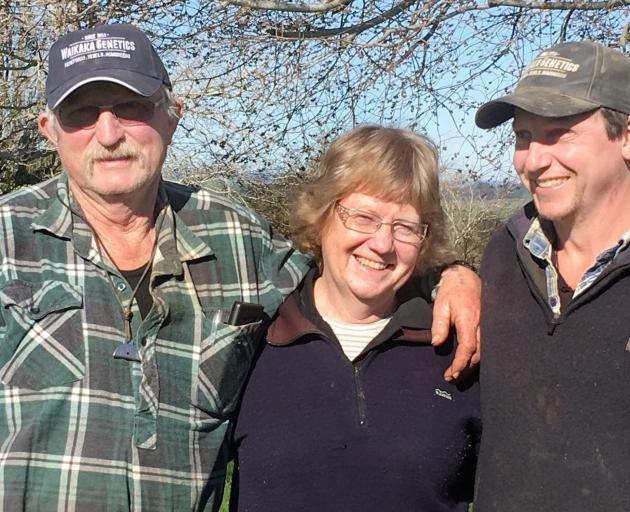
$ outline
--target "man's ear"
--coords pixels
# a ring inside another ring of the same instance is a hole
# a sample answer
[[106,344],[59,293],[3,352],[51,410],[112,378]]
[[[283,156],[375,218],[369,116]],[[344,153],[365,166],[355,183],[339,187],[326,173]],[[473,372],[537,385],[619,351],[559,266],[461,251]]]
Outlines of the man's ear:
[[625,161],[630,161],[630,115],[628,115],[626,122],[626,128],[622,136],[622,154]]
[[180,98],[175,98],[174,107],[177,113],[177,117],[169,115],[170,132],[169,145],[172,140],[172,137],[174,133],[183,114],[184,107],[183,102]]
[[38,130],[53,146],[57,146],[58,137],[56,124],[57,120],[51,120],[46,112],[41,111],[38,116],[37,120]]

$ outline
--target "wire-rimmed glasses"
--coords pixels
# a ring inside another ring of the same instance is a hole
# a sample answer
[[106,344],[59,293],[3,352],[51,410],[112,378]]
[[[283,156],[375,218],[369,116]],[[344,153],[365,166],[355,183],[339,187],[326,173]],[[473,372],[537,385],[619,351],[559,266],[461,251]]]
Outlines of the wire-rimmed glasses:
[[379,217],[371,213],[361,210],[346,207],[337,202],[335,208],[343,225],[350,230],[366,234],[375,234],[383,225],[390,226],[392,235],[395,240],[405,243],[419,245],[425,240],[428,234],[429,225],[425,223],[415,223],[410,221],[398,220],[391,222],[385,222]]

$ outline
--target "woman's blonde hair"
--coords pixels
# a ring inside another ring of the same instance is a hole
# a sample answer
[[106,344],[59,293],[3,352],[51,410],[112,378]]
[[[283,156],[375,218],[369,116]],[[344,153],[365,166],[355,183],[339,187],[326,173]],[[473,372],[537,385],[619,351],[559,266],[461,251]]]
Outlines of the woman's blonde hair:
[[451,262],[454,256],[448,237],[444,213],[441,207],[438,176],[439,168],[437,150],[428,138],[407,130],[367,125],[355,128],[337,138],[322,156],[309,181],[301,188],[296,197],[292,219],[293,238],[302,250],[313,254],[321,268],[322,263],[321,246],[321,234],[331,220],[336,202],[354,192],[361,192],[385,201],[412,205],[419,213],[421,222],[429,224],[428,237],[421,243],[416,268],[418,272]]

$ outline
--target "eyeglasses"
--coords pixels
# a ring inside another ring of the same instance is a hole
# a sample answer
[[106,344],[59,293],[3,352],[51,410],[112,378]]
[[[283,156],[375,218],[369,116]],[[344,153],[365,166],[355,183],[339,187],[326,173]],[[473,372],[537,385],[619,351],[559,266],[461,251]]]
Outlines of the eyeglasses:
[[92,128],[96,123],[100,114],[104,110],[109,110],[118,120],[123,125],[129,126],[142,124],[148,122],[153,118],[156,107],[164,103],[165,99],[155,102],[148,99],[135,99],[109,105],[70,105],[65,108],[63,104],[57,112],[59,119],[64,126],[70,128]]
[[350,230],[366,234],[374,234],[384,225],[391,226],[392,237],[396,240],[405,243],[418,245],[424,241],[428,234],[429,225],[425,223],[417,223],[399,220],[390,223],[384,221],[379,217],[375,215],[361,210],[344,207],[340,203],[336,203],[335,208],[343,225]]

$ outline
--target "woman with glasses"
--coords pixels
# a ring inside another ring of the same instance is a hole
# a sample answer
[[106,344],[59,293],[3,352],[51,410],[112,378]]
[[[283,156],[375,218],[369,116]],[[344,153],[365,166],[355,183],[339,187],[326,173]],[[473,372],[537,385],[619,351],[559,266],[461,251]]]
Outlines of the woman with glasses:
[[234,511],[368,511],[466,511],[472,496],[477,443],[480,433],[477,376],[470,375],[450,385],[441,377],[449,362],[452,345],[437,349],[431,346],[431,305],[420,298],[413,287],[413,276],[453,260],[440,203],[437,152],[427,139],[409,131],[365,125],[340,136],[324,154],[312,180],[298,193],[294,215],[295,237],[302,249],[314,253],[318,266],[285,302],[268,330],[267,339],[245,390],[234,432],[237,454],[231,500]]

